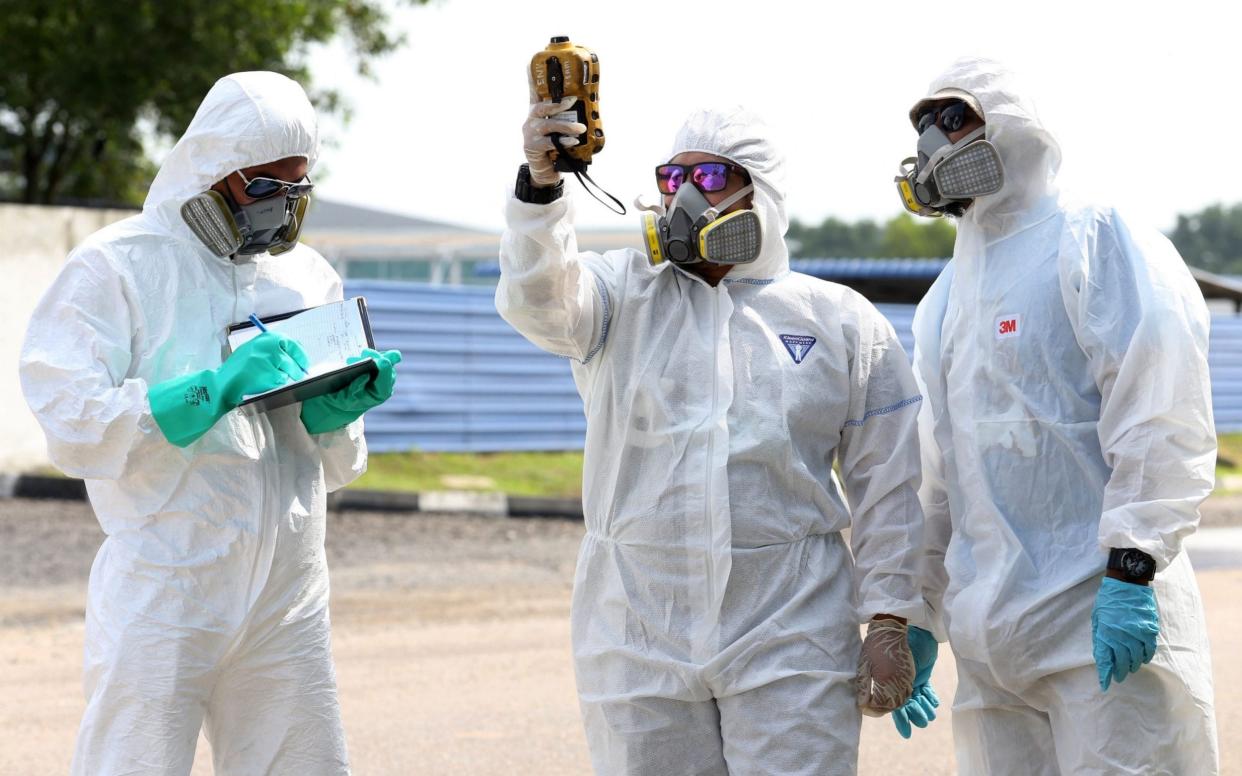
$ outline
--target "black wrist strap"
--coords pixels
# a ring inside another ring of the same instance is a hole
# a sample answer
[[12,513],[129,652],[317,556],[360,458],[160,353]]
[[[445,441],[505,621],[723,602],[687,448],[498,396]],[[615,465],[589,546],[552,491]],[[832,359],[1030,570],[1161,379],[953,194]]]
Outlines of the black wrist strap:
[[520,201],[535,204],[549,204],[563,196],[564,184],[563,180],[558,181],[554,186],[540,187],[535,186],[531,178],[528,164],[522,164],[519,169],[514,192],[516,198]]

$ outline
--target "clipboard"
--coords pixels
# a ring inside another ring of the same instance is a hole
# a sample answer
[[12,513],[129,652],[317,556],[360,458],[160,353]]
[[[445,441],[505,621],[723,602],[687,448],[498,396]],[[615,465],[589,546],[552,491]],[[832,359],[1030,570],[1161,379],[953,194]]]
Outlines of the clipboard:
[[[245,397],[239,407],[251,413],[265,412],[343,389],[360,376],[378,374],[378,366],[373,359],[365,359],[347,365],[345,358],[356,356],[365,348],[375,349],[365,297],[354,297],[343,301],[262,317],[263,324],[270,330],[295,339],[303,346],[311,363],[308,377],[266,392]],[[227,349],[230,354],[240,345],[261,333],[250,320],[230,325],[227,330]]]

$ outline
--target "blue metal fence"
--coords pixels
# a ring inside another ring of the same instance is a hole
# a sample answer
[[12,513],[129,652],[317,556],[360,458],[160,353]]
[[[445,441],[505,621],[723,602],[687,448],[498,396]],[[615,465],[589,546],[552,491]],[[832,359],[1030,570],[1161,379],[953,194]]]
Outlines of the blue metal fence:
[[402,350],[397,392],[391,400],[367,415],[367,436],[370,449],[377,451],[419,450],[432,451],[568,450],[583,448],[586,421],[567,361],[540,351],[515,332],[495,311],[493,287],[445,286],[379,281],[346,281],[346,296],[366,296],[377,346]]
[[1242,431],[1242,317],[1231,315],[1213,315],[1209,349],[1209,362],[1212,378],[1212,395],[1215,422],[1218,433],[1230,433]]
[[[378,452],[418,449],[428,451],[581,450],[586,430],[582,407],[566,360],[543,352],[523,339],[495,313],[492,287],[458,287],[382,281],[346,281],[346,294],[366,296],[378,347],[402,350],[397,395],[366,417],[369,448]],[[1242,431],[1242,317],[1214,315],[1210,358],[1217,429],[1222,432]],[[913,305],[877,305],[893,324],[907,352],[912,352]]]

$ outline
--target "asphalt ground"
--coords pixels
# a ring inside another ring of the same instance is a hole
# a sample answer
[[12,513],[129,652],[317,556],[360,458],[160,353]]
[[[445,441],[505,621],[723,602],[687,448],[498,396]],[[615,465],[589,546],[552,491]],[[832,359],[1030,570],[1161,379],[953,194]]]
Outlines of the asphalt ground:
[[[330,512],[327,545],[332,578],[333,643],[343,715],[355,774],[580,774],[590,772],[570,664],[568,614],[572,572],[582,528],[579,522],[560,519],[519,519],[424,513]],[[0,775],[66,773],[83,702],[80,679],[85,581],[102,535],[84,502],[0,500]],[[1213,647],[1223,773],[1242,773],[1242,703],[1231,690],[1242,683],[1242,665],[1232,660],[1242,629],[1242,499],[1212,499],[1205,506],[1205,525],[1226,531],[1204,531],[1190,549],[1199,572]],[[957,677],[944,651],[932,680],[945,702],[940,719],[907,743],[898,737],[887,719],[864,719],[860,774],[954,774],[948,703]],[[193,774],[211,774],[209,747],[201,740]]]

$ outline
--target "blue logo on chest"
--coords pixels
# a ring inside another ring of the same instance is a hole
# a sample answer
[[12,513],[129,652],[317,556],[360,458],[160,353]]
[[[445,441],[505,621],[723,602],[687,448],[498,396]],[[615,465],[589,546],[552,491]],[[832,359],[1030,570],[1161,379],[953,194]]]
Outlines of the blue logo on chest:
[[817,342],[814,336],[782,334],[778,336],[796,364],[801,364],[813,346]]

